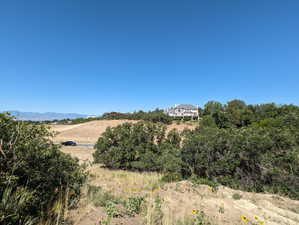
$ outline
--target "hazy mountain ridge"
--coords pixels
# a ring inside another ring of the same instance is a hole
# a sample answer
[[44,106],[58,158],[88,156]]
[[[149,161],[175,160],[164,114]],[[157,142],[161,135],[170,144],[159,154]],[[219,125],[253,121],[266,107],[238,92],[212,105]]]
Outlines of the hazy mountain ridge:
[[8,112],[13,116],[15,116],[17,120],[25,120],[38,121],[53,120],[72,119],[81,118],[85,118],[89,116],[89,115],[84,114],[70,113],[65,113],[47,112],[43,113],[35,112],[23,112],[15,110],[11,110],[13,111],[5,111],[3,112]]

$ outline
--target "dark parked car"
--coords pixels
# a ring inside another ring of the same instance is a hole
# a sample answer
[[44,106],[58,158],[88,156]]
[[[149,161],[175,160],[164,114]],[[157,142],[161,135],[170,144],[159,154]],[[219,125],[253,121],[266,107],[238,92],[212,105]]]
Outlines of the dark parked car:
[[76,146],[77,144],[73,141],[68,141],[60,143],[65,146]]

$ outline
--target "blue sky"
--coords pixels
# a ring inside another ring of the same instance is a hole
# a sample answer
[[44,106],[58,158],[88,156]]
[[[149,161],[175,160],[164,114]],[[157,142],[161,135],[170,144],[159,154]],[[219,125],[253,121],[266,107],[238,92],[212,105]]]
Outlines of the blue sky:
[[179,103],[187,103],[203,105],[209,100],[216,100],[223,102],[237,98],[252,104],[270,102],[299,104],[299,1],[277,0],[208,0],[204,1],[196,0],[147,0],[111,0],[107,1],[93,0],[6,0],[0,2],[0,110],[6,110],[71,112],[97,114],[109,111],[120,111],[127,112],[141,109],[146,110],[166,107]]

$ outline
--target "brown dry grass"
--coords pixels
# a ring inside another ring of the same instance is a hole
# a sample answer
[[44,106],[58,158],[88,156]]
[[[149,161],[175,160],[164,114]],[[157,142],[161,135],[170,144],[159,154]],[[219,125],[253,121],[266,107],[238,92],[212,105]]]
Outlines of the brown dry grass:
[[[93,121],[75,125],[50,125],[52,131],[58,132],[58,134],[54,137],[53,141],[57,143],[70,140],[83,144],[94,144],[105,130],[108,127],[113,127],[117,126],[126,122],[134,123],[137,121],[127,120],[96,120],[98,121]],[[196,127],[196,123],[183,123],[181,124],[172,124],[168,126],[168,130],[172,129],[176,129],[179,131],[186,129],[193,129]]]
[[[163,215],[162,220],[162,225],[176,225],[176,221],[189,221],[197,215],[192,215],[192,210],[204,211],[211,221],[216,225],[232,225],[245,224],[241,222],[241,216],[245,216],[252,221],[257,221],[253,218],[256,216],[267,225],[276,225],[280,224],[289,225],[294,225],[299,224],[299,202],[271,194],[261,194],[239,191],[224,187],[220,187],[217,192],[212,192],[208,185],[193,186],[189,181],[184,181],[167,184],[160,183],[162,175],[157,173],[142,173],[118,170],[111,170],[101,167],[101,165],[93,165],[89,168],[90,178],[89,184],[100,187],[121,199],[127,199],[131,196],[147,196],[148,208],[147,212],[134,218],[128,217],[113,219],[111,224],[127,224],[131,225],[146,224],[146,219],[151,217],[150,203],[153,203],[155,198],[159,197],[162,201],[161,211]],[[73,225],[93,225],[106,219],[106,213],[104,208],[92,206],[92,203],[85,203],[78,209],[71,212],[72,219],[77,222]],[[235,200],[232,196],[236,193],[241,196],[241,200]],[[225,213],[218,212],[222,206]]]
[[61,151],[67,154],[69,154],[74,157],[78,158],[80,161],[81,162],[92,162],[93,160],[93,159],[92,155],[95,150],[94,151],[93,147],[77,146],[62,146]]
[[107,127],[114,127],[118,125],[122,124],[129,121],[123,120],[99,120],[97,121],[93,121],[75,125],[51,125],[51,129],[59,134],[54,137],[54,142],[60,142],[70,140],[72,140],[79,143],[83,143],[94,144],[105,130],[106,130]]

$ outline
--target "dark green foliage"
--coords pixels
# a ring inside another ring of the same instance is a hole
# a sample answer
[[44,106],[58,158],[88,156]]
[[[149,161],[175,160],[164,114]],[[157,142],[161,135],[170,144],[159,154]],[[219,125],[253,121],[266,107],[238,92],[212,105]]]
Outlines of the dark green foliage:
[[158,122],[166,124],[170,124],[172,121],[174,119],[163,112],[165,111],[157,109],[156,110],[147,112],[141,111],[136,112],[132,113],[120,113],[116,112],[106,113],[100,118],[103,119],[109,119],[109,120],[113,119],[117,120],[121,119],[134,120],[141,120],[153,122],[155,123]]
[[14,224],[14,219],[19,218],[17,224],[21,224],[25,223],[25,219],[29,217],[36,221],[43,219],[51,220],[51,218],[55,219],[55,215],[48,213],[53,206],[59,201],[62,205],[61,209],[75,206],[79,199],[80,193],[80,189],[85,179],[83,168],[79,166],[78,161],[59,151],[58,147],[50,142],[47,138],[51,135],[44,126],[29,124],[15,121],[9,116],[4,114],[0,114],[0,204],[0,219],[5,218],[12,213],[8,209],[4,207],[5,193],[9,192],[13,196],[12,200],[19,208],[15,208],[16,217],[9,217],[9,221],[6,221],[7,224]]
[[250,191],[279,193],[299,200],[299,107],[292,105],[285,105],[279,106],[275,104],[248,105],[240,100],[233,100],[224,105],[218,102],[212,101],[207,103],[201,112],[203,116],[199,123],[199,127],[193,131],[184,131],[180,135],[176,132],[170,132],[166,137],[165,127],[149,123],[125,124],[115,128],[109,128],[99,140],[96,146],[95,161],[102,163],[109,167],[124,169],[159,171],[164,173],[163,180],[169,182],[191,177],[193,181],[209,184],[219,184]]
[[186,137],[182,150],[182,156],[184,164],[183,173],[184,176],[189,176],[193,174],[212,180],[216,180],[222,184],[237,188],[256,191],[268,191],[276,193],[282,193],[294,198],[299,198],[299,192],[297,191],[299,187],[298,157],[299,141],[299,107],[292,105],[285,105],[279,106],[275,104],[247,105],[242,100],[234,100],[221,107],[220,103],[214,102],[210,102],[205,105],[204,116],[200,122],[200,129],[189,133]]
[[211,127],[216,128],[217,126],[215,119],[212,115],[207,115],[203,117],[200,121],[199,126],[202,127]]
[[134,124],[130,123],[126,123],[113,128],[108,128],[99,139],[95,146],[96,151],[93,155],[96,163],[102,163],[111,168],[135,170],[144,171],[142,170],[151,171],[175,172],[180,171],[181,166],[180,151],[179,152],[180,136],[175,131],[171,131],[166,137],[165,133],[166,129],[165,125],[146,122],[139,122]]
[[33,192],[29,192],[29,191],[23,188],[18,188],[14,191],[12,187],[7,187],[2,194],[0,205],[0,222],[1,224],[12,225],[18,224],[23,225],[31,225],[36,223],[37,222],[37,218],[27,213],[30,211],[29,205],[30,207],[30,203],[34,198]]
[[184,176],[197,176],[235,188],[258,192],[265,191],[270,191],[276,193],[283,193],[294,198],[299,198],[298,156],[299,150],[294,137],[290,131],[278,129],[246,128],[238,129],[234,128],[230,129],[206,128],[199,132],[195,132],[187,137],[184,141],[182,149],[183,168]]
[[206,103],[203,110],[203,115],[212,115],[218,112],[223,111],[223,107],[221,103],[216,101],[210,101]]
[[[202,118],[200,124],[201,127],[215,127],[215,125],[219,128],[230,128],[235,127],[240,128],[249,126],[253,124],[262,123],[259,125],[269,124],[270,127],[275,126],[289,126],[287,127],[296,125],[298,129],[298,123],[299,107],[292,105],[285,105],[279,106],[273,103],[268,104],[252,105],[246,105],[245,101],[239,100],[233,100],[224,105],[215,101],[211,101],[206,104],[202,114]],[[281,122],[284,121],[285,123]]]

